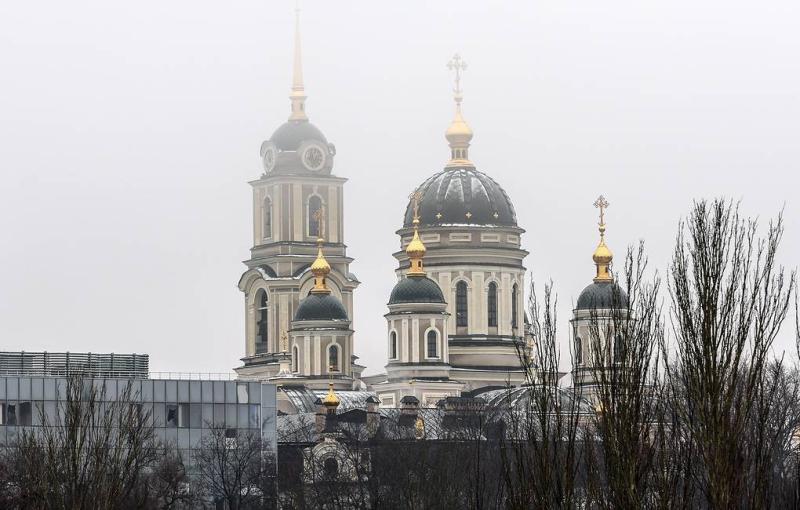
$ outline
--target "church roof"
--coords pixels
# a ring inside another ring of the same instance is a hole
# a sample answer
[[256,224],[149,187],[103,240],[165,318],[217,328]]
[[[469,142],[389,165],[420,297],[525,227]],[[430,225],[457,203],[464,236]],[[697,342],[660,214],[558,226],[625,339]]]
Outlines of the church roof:
[[[419,213],[422,226],[455,224],[517,226],[516,214],[512,202],[501,186],[489,176],[473,167],[466,167],[447,168],[424,181],[416,190],[422,195],[419,204]],[[412,226],[414,211],[411,201],[406,210],[403,227],[408,228]]]
[[390,305],[404,303],[445,303],[444,297],[441,289],[437,283],[429,278],[424,276],[403,277],[396,285],[391,292],[389,303]]
[[304,299],[301,302],[295,313],[294,321],[315,320],[348,321],[347,311],[341,301],[331,294],[317,294],[311,293]]
[[270,139],[277,149],[281,151],[296,151],[304,141],[312,140],[327,145],[327,139],[319,129],[313,124],[306,120],[290,120],[280,126],[273,134]]
[[595,282],[586,287],[581,293],[577,301],[576,310],[608,309],[615,308],[624,308],[628,306],[628,297],[622,288],[612,281],[607,282]]

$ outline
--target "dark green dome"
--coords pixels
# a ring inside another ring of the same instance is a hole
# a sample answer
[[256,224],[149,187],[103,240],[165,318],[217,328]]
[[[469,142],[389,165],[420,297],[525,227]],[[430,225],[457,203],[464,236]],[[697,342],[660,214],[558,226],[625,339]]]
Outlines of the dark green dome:
[[398,282],[393,289],[390,297],[389,304],[412,303],[445,303],[444,297],[440,287],[436,282],[425,276],[415,276],[411,277],[405,277]]
[[586,287],[581,293],[578,299],[576,309],[581,310],[624,308],[628,307],[628,298],[624,290],[615,283],[611,282],[595,282]]
[[327,145],[327,140],[323,134],[316,126],[305,120],[300,121],[296,120],[292,120],[285,123],[278,128],[273,134],[270,140],[278,150],[285,151],[296,151],[305,140],[314,140],[320,142],[324,145]]
[[300,304],[296,311],[294,321],[315,320],[346,321],[348,320],[347,312],[340,300],[331,294],[317,294],[311,293]]

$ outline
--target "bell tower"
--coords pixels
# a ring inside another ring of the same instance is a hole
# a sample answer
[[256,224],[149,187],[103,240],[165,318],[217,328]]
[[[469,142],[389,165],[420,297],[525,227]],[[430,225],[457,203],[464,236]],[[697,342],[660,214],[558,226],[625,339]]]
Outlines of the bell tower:
[[[296,9],[292,82],[290,93],[290,116],[261,146],[260,155],[264,171],[259,178],[250,182],[253,192],[253,244],[239,286],[245,297],[245,348],[244,365],[235,370],[241,374],[271,377],[279,372],[279,360],[286,357],[279,340],[284,333],[289,331],[295,312],[314,286],[314,278],[311,267],[318,253],[317,239],[325,234],[324,248],[331,270],[327,281],[332,294],[341,301],[349,317],[353,317],[353,292],[359,283],[348,267],[353,260],[347,256],[344,241],[343,208],[345,179],[332,173],[336,148],[310,120],[306,108],[306,94],[303,77],[299,10]],[[324,223],[317,220],[324,216]]]

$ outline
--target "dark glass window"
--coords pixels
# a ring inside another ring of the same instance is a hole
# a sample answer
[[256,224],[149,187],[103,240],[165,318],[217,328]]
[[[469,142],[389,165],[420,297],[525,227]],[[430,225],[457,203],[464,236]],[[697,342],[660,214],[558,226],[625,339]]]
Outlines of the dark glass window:
[[488,285],[487,303],[488,317],[488,327],[497,327],[498,323],[497,316],[497,285],[493,282]]
[[267,294],[263,289],[258,291],[257,302],[257,335],[256,342],[261,343],[266,343],[268,339],[268,299]]
[[263,204],[263,238],[272,238],[272,203],[269,197],[265,197]]
[[166,404],[166,427],[171,428],[178,428],[178,404]]
[[326,479],[331,479],[336,478],[338,474],[339,466],[337,461],[334,457],[329,457],[324,460],[323,465],[323,469],[324,475]]
[[436,330],[430,330],[427,334],[427,358],[434,358],[438,357],[438,335]]
[[575,340],[575,359],[577,364],[582,364],[583,360],[582,341],[580,337],[576,337]]
[[308,199],[308,219],[307,232],[310,237],[320,237],[319,226],[319,222],[316,217],[318,212],[322,207],[322,201],[319,196],[313,195]]
[[467,288],[467,284],[463,281],[459,281],[456,286],[456,325],[460,327],[468,327],[468,309]]
[[331,345],[329,348],[329,371],[336,371],[340,370],[339,363],[339,347],[336,345]]
[[396,332],[392,331],[390,335],[390,358],[392,359],[396,359],[397,357],[397,336]]
[[512,310],[511,311],[511,316],[512,328],[518,328],[518,287],[515,283],[512,288],[511,303]]

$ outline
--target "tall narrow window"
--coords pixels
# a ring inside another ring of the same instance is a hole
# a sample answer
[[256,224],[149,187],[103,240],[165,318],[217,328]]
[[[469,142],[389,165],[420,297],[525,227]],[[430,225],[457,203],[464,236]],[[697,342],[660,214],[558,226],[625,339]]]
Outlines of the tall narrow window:
[[329,371],[340,371],[339,360],[339,347],[334,344],[329,347],[328,353],[329,355]]
[[292,355],[292,371],[296,373],[297,372],[299,371],[298,366],[299,368],[299,350],[297,346],[295,345],[292,350],[293,354]]
[[497,299],[497,285],[493,282],[491,282],[488,287],[487,298],[488,322],[488,327],[497,327],[498,323],[497,316],[497,310],[498,306]]
[[437,331],[432,329],[428,331],[427,336],[427,358],[438,358],[438,336]]
[[320,197],[316,195],[312,195],[308,201],[307,231],[309,237],[320,237],[319,222],[316,217],[318,212],[322,207],[322,201]]
[[262,206],[262,216],[263,222],[262,233],[262,237],[266,239],[272,237],[272,204],[271,200],[268,196],[264,198]]
[[583,364],[583,358],[582,341],[580,337],[575,337],[575,358],[576,364]]
[[261,344],[262,349],[264,347],[268,339],[268,297],[266,292],[262,288],[258,293],[256,301],[257,306],[256,313],[257,334],[256,339],[257,344]]
[[617,334],[614,338],[613,353],[613,361],[617,363],[622,362],[625,356],[625,349],[624,342],[621,335]]
[[457,282],[456,291],[456,325],[459,327],[468,327],[468,311],[467,288],[467,284],[463,281]]
[[516,283],[512,286],[511,305],[511,322],[512,328],[516,329],[518,326],[518,287]]
[[392,331],[390,335],[390,349],[389,347],[390,355],[390,359],[397,359],[397,336],[396,332]]

